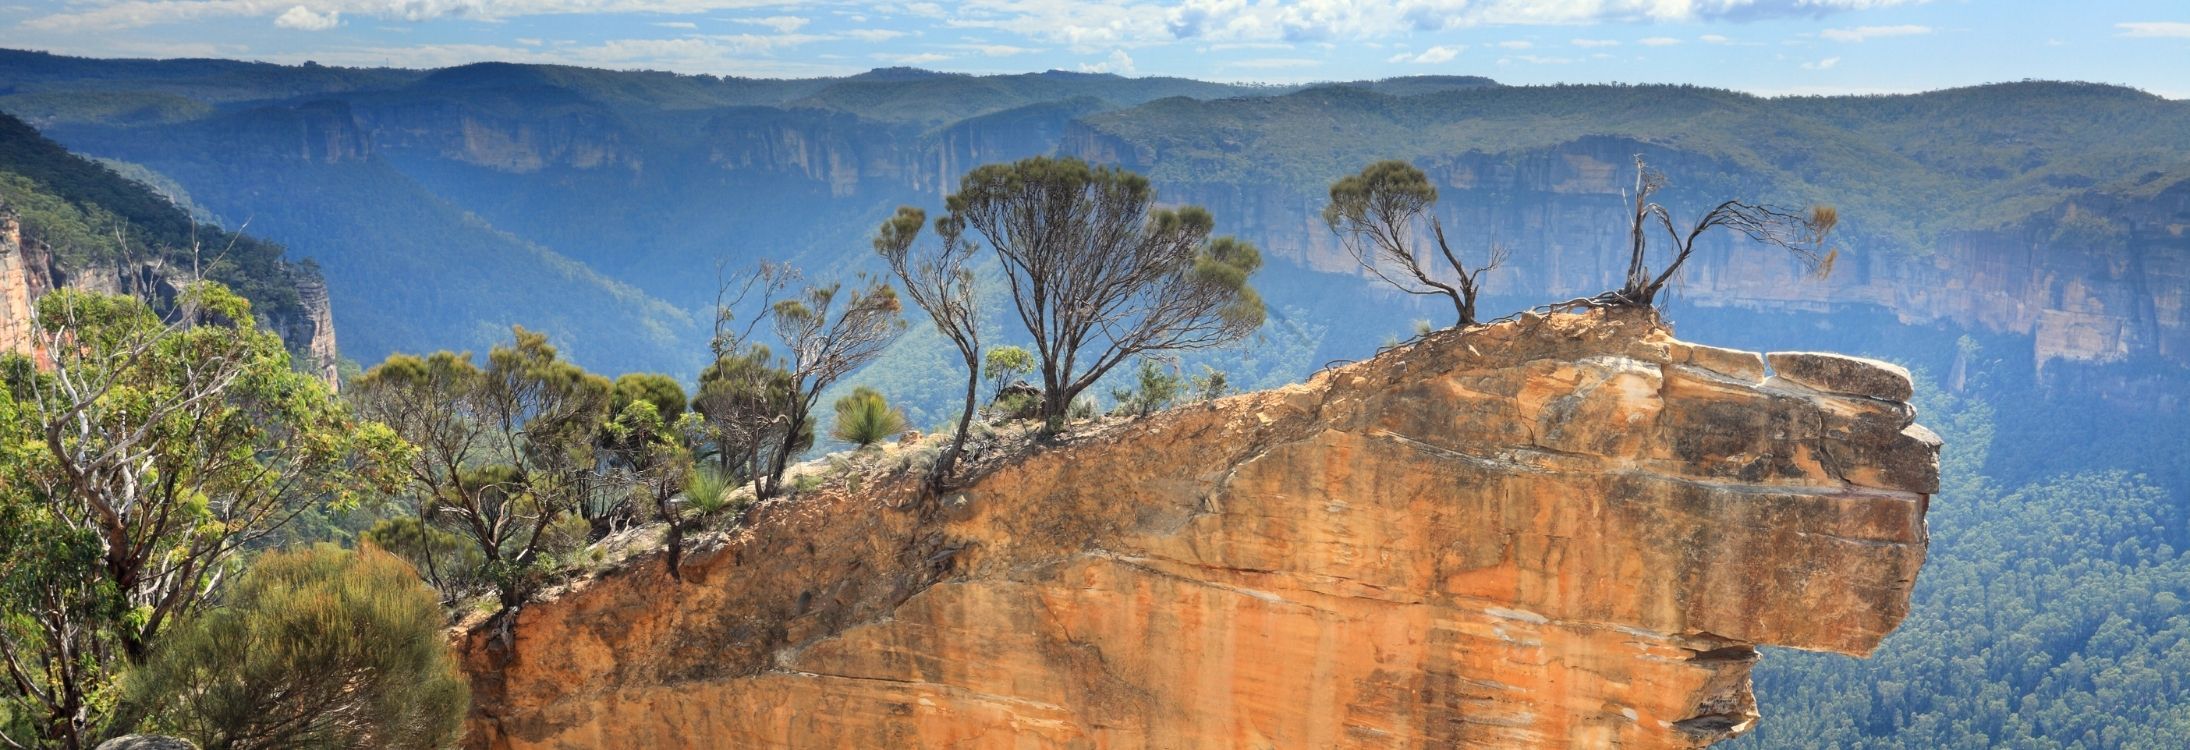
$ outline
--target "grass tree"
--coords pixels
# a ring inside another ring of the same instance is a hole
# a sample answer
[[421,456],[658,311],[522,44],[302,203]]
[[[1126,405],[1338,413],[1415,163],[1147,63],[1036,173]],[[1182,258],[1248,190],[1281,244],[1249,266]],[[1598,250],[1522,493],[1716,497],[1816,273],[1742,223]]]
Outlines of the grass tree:
[[850,394],[835,401],[835,420],[831,433],[832,437],[865,449],[906,430],[906,421],[901,411],[891,406],[879,392],[867,387],[858,387]]
[[[1407,294],[1446,296],[1455,308],[1457,328],[1479,323],[1477,304],[1483,276],[1501,266],[1509,255],[1505,247],[1493,242],[1483,263],[1471,267],[1452,249],[1440,220],[1431,212],[1439,196],[1423,171],[1405,162],[1393,160],[1375,163],[1332,184],[1323,216],[1327,225],[1340,237],[1342,247],[1366,271]],[[1427,243],[1421,242],[1425,227],[1451,280],[1447,281],[1431,270],[1438,260],[1428,258]]]
[[947,198],[950,217],[980,235],[1000,258],[1015,311],[1030,335],[1044,387],[1040,412],[1053,428],[1067,416],[1074,399],[1120,364],[1134,357],[1219,346],[1237,341],[1261,326],[1265,306],[1249,282],[1262,260],[1253,245],[1228,237],[1210,238],[1215,220],[1197,205],[1158,210],[1149,180],[1126,170],[1092,166],[1078,159],[1035,157],[1012,163],[981,166],[963,176],[958,190]]

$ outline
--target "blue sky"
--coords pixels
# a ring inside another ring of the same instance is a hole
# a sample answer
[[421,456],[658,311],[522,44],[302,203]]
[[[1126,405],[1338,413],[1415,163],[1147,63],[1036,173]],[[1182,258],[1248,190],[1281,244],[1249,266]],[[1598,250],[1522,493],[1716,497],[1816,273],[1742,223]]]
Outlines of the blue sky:
[[976,73],[1072,70],[1268,82],[1358,79],[1420,74],[1474,74],[1514,83],[1623,81],[1693,83],[1770,94],[1910,91],[2025,78],[2089,80],[2130,85],[2174,98],[2190,98],[2190,1],[2071,2],[2031,0],[1211,0],[977,0],[959,3],[714,0],[33,0],[0,0],[0,46],[104,57],[211,57],[369,66],[438,67],[486,59],[766,77],[835,75],[894,65]]

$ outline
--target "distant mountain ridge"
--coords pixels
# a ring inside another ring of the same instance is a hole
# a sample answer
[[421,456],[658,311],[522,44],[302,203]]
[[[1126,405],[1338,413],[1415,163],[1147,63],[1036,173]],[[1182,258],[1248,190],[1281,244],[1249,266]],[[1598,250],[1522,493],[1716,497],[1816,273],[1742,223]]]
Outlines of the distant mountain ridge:
[[305,367],[334,382],[338,354],[335,329],[325,284],[315,263],[285,257],[281,245],[198,221],[172,199],[101,164],[73,154],[14,117],[0,114],[0,351],[31,353],[30,312],[37,298],[58,287],[130,293],[149,298],[158,309],[186,280],[201,277],[221,282],[250,300],[258,319],[281,336]]
[[[1508,86],[1470,75],[1269,87],[1067,72],[980,76],[897,68],[840,78],[768,80],[489,62],[431,71],[350,69],[209,61],[104,61],[0,50],[0,109],[21,114],[73,149],[142,166],[186,188],[197,202],[320,259],[339,307],[360,321],[346,341],[357,358],[444,346],[483,349],[515,323],[548,330],[576,358],[598,368],[696,372],[718,267],[736,269],[765,256],[835,273],[875,269],[866,234],[899,203],[936,208],[964,171],[983,163],[1060,153],[1148,173],[1165,201],[1206,204],[1226,231],[1260,243],[1275,261],[1263,274],[1277,307],[1313,305],[1341,326],[1325,333],[1288,332],[1286,364],[1256,364],[1288,377],[1429,314],[1351,274],[1317,215],[1328,181],[1380,158],[1410,159],[1431,173],[1445,195],[1438,212],[1472,244],[1495,238],[1520,250],[1491,293],[1526,302],[1601,289],[1620,227],[1619,194],[1637,152],[1671,173],[1678,208],[1732,195],[1843,207],[1844,272],[1821,285],[1800,281],[1767,257],[1715,243],[1690,280],[1697,302],[1792,310],[1837,305],[1883,306],[1912,321],[1937,320],[2030,336],[2040,360],[2105,361],[2149,354],[2190,362],[2190,313],[2156,295],[2184,276],[2176,179],[2190,164],[2190,104],[2100,84],[2017,82],[1901,96],[1767,98],[1693,86]],[[1961,297],[1888,295],[1895,279],[1948,273],[1956,263],[2002,264]]]

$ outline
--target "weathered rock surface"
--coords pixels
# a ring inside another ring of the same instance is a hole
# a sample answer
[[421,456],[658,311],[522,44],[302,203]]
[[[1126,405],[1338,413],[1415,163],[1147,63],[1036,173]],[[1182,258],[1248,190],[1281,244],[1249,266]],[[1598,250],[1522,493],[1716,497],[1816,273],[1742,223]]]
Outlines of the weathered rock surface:
[[467,745],[476,748],[948,747],[952,748],[1199,747],[1694,747],[1744,732],[1758,717],[1748,678],[1759,643],[1866,655],[1901,621],[1926,548],[1925,514],[1939,446],[1904,403],[1768,383],[1757,355],[1685,345],[1643,313],[1544,316],[1431,339],[1284,389],[1234,397],[1104,429],[994,471],[960,494],[922,504],[899,483],[762,504],[742,533],[690,553],[681,586],[652,559],[586,582],[465,637],[475,701]]
[[1828,353],[1806,352],[1774,352],[1768,358],[1775,376],[1797,384],[1828,393],[1860,396],[1906,403],[1913,396],[1913,381],[1905,368],[1875,360]]

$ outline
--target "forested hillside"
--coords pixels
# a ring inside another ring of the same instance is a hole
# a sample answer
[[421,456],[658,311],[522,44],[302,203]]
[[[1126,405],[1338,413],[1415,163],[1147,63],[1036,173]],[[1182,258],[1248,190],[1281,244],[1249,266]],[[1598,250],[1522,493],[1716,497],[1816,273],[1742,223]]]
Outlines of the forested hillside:
[[[578,360],[604,368],[696,369],[706,328],[689,317],[713,299],[719,268],[744,269],[763,257],[849,271],[875,269],[863,233],[902,203],[933,208],[973,166],[1044,153],[1068,154],[1148,173],[1166,200],[1209,206],[1221,228],[1263,246],[1294,297],[1273,296],[1273,307],[1377,293],[1338,258],[1316,212],[1328,182],[1378,158],[1407,158],[1429,171],[1448,193],[1437,209],[1475,245],[1494,240],[1522,249],[1489,290],[1516,300],[1596,292],[1606,282],[1628,157],[1640,152],[1676,176],[1667,198],[1688,211],[1719,195],[1834,204],[1844,209],[1842,274],[1822,285],[1792,285],[1718,244],[1698,281],[1731,287],[1699,299],[1770,309],[1840,300],[2044,338],[2040,326],[2078,325],[2067,358],[2113,360],[2131,352],[2186,352],[2182,316],[2145,293],[2182,273],[2173,262],[2132,260],[2165,249],[2166,198],[2109,199],[2179,180],[2190,152],[2190,104],[2093,84],[2018,83],[1891,97],[1761,98],[1722,90],[1664,86],[1503,87],[1485,78],[1442,76],[1312,86],[1245,86],[1068,72],[974,77],[896,68],[839,79],[764,80],[490,63],[426,72],[185,61],[97,61],[15,51],[0,55],[0,104],[83,152],[141,165],[183,187],[209,211],[288,243],[326,267],[336,305],[360,323],[347,346],[357,360],[455,343],[482,348],[512,322],[550,330]],[[2010,263],[1956,303],[1856,286],[1970,263]],[[1404,335],[1424,312],[1405,299],[1379,295],[1341,331],[1351,339]],[[2105,298],[2103,307],[2049,300],[2054,320],[2010,306],[2073,282]],[[1295,338],[1302,363],[1359,355],[1350,348]],[[142,102],[145,106],[58,106],[53,102]]]
[[[1332,182],[1384,158],[1412,162],[1439,191],[1432,214],[1468,254],[1508,246],[1509,262],[1485,278],[1484,319],[1620,286],[1635,155],[1671,175],[1664,201],[1684,219],[1730,197],[1839,207],[1831,275],[1724,238],[1708,238],[1661,306],[1686,340],[1761,350],[1824,349],[1889,359],[1919,372],[1922,418],[1947,440],[1943,490],[1933,499],[1932,551],[1909,619],[1871,660],[1774,651],[1758,669],[1766,721],[1744,747],[2163,747],[2190,728],[2189,615],[2190,470],[2178,454],[2190,441],[2190,305],[2190,103],[2097,83],[2020,82],[1907,95],[1769,98],[1689,86],[1506,86],[1470,76],[1268,87],[1071,73],[976,77],[891,68],[841,79],[762,80],[494,63],[423,72],[194,61],[106,61],[0,52],[0,105],[72,148],[184,190],[199,209],[319,260],[343,321],[346,356],[410,373],[391,353],[510,348],[512,324],[545,333],[543,361],[605,373],[658,373],[615,388],[618,412],[668,381],[694,396],[741,373],[718,347],[724,328],[781,320],[758,308],[717,320],[718,296],[762,260],[795,262],[817,286],[888,271],[872,240],[900,204],[938,214],[975,168],[1037,155],[1074,156],[1147,174],[1161,206],[1206,206],[1214,231],[1255,245],[1261,326],[1230,347],[1183,352],[1146,372],[1131,361],[1087,395],[1104,410],[1221,370],[1231,388],[1273,387],[1450,322],[1438,303],[1395,293],[1361,274],[1322,215]],[[903,336],[810,401],[825,405],[870,386],[915,429],[948,428],[964,385],[952,343],[913,311]],[[45,182],[0,182],[29,222],[99,253],[91,202],[121,213],[144,198],[93,200],[67,167]],[[975,295],[996,303],[972,327],[988,345],[1030,345],[1008,313],[996,259],[972,259]],[[242,243],[219,277],[278,308],[282,291],[250,286],[277,247]],[[769,432],[776,456],[847,444],[826,426],[810,434]],[[0,140],[0,156],[29,166],[53,150],[19,125]],[[144,226],[209,233],[161,201]]]

